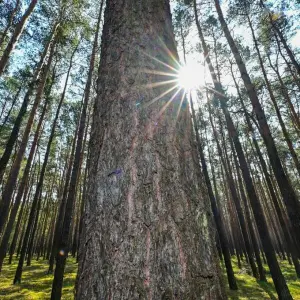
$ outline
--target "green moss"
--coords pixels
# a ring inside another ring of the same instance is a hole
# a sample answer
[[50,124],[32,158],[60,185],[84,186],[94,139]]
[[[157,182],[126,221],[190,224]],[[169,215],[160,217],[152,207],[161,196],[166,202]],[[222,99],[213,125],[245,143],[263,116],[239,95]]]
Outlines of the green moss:
[[[241,269],[238,268],[237,261],[236,259],[233,259],[233,266],[239,290],[235,291],[231,291],[227,286],[228,299],[236,300],[251,299],[270,299],[274,300],[278,299],[276,292],[268,267],[265,265],[266,274],[267,278],[267,282],[262,282],[254,278],[250,275],[251,271],[248,266],[244,262]],[[300,280],[298,280],[294,271],[293,266],[290,266],[287,261],[280,261],[281,268],[284,275],[287,281],[287,283],[294,300],[300,300]],[[224,273],[224,276],[226,276],[225,267],[222,265]],[[223,279],[227,282],[227,278]]]
[[[15,299],[34,299],[50,299],[51,288],[53,276],[46,274],[48,265],[46,261],[32,261],[32,266],[24,268],[22,279],[22,283],[18,285],[13,285],[12,283],[18,260],[14,260],[12,265],[8,265],[4,262],[3,270],[0,274],[0,300]],[[244,262],[241,269],[238,268],[236,259],[233,259],[233,265],[239,289],[238,291],[230,291],[227,287],[228,298],[233,300],[254,299],[264,300],[265,299],[278,299],[270,274],[269,269],[265,266],[267,278],[268,282],[262,282],[258,281],[251,276],[249,269]],[[77,265],[73,258],[68,258],[64,281],[63,294],[62,299],[73,299],[74,291],[74,287],[77,269]],[[294,300],[300,300],[300,280],[297,280],[293,267],[285,261],[280,262],[283,273],[285,277]],[[224,266],[222,266],[224,271],[225,276]]]
[[[0,274],[0,300],[15,299],[33,300],[40,299],[50,299],[51,290],[53,275],[48,275],[47,272],[48,266],[47,261],[32,261],[32,266],[28,267],[24,266],[21,284],[15,285],[12,284],[18,261],[16,258],[11,265],[8,265],[5,260],[2,272]],[[74,258],[68,258],[66,270],[64,278],[63,293],[62,299],[68,300],[74,298],[74,287],[77,269],[77,265]]]

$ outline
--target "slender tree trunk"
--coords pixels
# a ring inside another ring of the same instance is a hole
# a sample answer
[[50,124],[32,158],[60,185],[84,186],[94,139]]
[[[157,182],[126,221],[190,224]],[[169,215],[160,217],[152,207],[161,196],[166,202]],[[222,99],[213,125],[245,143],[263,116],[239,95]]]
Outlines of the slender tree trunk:
[[[300,240],[300,204],[294,190],[285,173],[282,165],[268,124],[262,107],[259,101],[257,94],[238,49],[232,37],[225,20],[220,5],[219,0],[214,0],[219,19],[226,38],[234,56],[247,92],[250,99],[259,124],[260,132],[266,146],[271,165],[287,209],[291,221],[294,228],[294,232],[297,236],[298,244]],[[285,299],[290,299],[290,294],[283,280],[281,283],[285,285],[277,289],[280,298]],[[267,239],[263,239],[263,244]]]
[[39,212],[40,195],[42,191],[43,183],[45,174],[50,152],[51,146],[53,140],[57,122],[60,112],[61,107],[65,98],[65,95],[67,87],[67,82],[72,65],[72,61],[75,53],[77,49],[78,45],[76,46],[71,56],[70,63],[67,76],[66,81],[56,112],[53,122],[48,142],[45,154],[44,160],[39,178],[33,200],[29,218],[24,239],[18,266],[16,272],[15,277],[13,283],[15,284],[21,282],[22,270],[26,252],[28,246],[29,238],[36,214],[40,213]]
[[[94,111],[94,119],[91,136],[91,167],[89,174],[88,191],[80,252],[76,299],[102,298],[107,299],[224,299],[216,261],[217,257],[216,250],[213,246],[212,219],[206,214],[210,209],[208,196],[201,196],[200,187],[204,185],[199,179],[198,159],[192,135],[192,126],[187,101],[177,95],[168,104],[169,111],[178,111],[178,117],[172,113],[159,117],[170,98],[160,94],[170,87],[156,87],[145,89],[146,85],[162,79],[160,75],[149,75],[143,70],[169,71],[165,65],[173,63],[167,53],[171,53],[178,59],[172,28],[169,1],[154,0],[142,1],[131,1],[109,0],[106,4],[105,21],[102,42],[101,72],[98,81],[98,94]],[[168,51],[158,46],[162,42]],[[142,107],[137,107],[137,101],[141,101]],[[160,64],[156,59],[161,60],[164,64]]]
[[287,67],[295,82],[300,92],[300,78],[295,74],[290,65],[290,64],[287,59],[285,54],[282,52],[282,48],[279,40],[277,35],[275,33],[275,38],[277,46],[279,53],[285,62],[286,66]]
[[3,128],[6,124],[11,114],[12,110],[14,107],[19,97],[20,93],[22,89],[22,87],[21,85],[18,89],[18,90],[13,99],[11,106],[4,119],[1,125],[0,126],[0,132],[1,132]]
[[[277,215],[279,219],[280,225],[284,233],[285,238],[287,239],[287,243],[290,251],[297,257],[297,252],[292,238],[291,237],[291,232],[288,228],[288,223],[284,220],[284,216],[277,197],[274,191],[274,188],[270,177],[268,172],[267,167],[262,154],[253,133],[253,128],[250,119],[248,115],[242,98],[234,74],[231,68],[232,76],[234,81],[245,116],[247,124],[249,129],[252,134],[252,141],[256,151],[262,170],[265,177],[269,192],[270,192],[270,198],[272,199]],[[297,271],[298,269],[299,262],[296,261],[295,267]],[[297,272],[298,275],[298,270]]]
[[[254,277],[258,277],[257,269],[253,258],[253,254],[246,227],[246,225],[242,209],[235,187],[235,184],[230,171],[226,165],[226,163],[222,157],[223,157],[221,149],[213,122],[211,115],[211,110],[209,107],[209,112],[211,125],[214,133],[218,151],[221,158],[229,188],[237,211],[238,217],[242,232],[245,243],[247,253],[249,261]],[[210,70],[210,72],[214,82],[216,90],[222,95],[223,93],[221,85],[218,80],[211,62],[208,50],[201,28],[200,23],[198,19],[198,14],[196,5],[196,1],[194,0],[194,9],[196,25],[198,30],[199,37],[204,51],[204,56],[206,60]],[[228,131],[230,130],[235,133],[236,131],[228,111],[224,104],[221,106],[226,117]]]
[[4,189],[2,197],[2,201],[0,205],[0,232],[2,232],[4,223],[5,223],[8,215],[9,208],[12,198],[13,191],[14,191],[17,180],[21,166],[21,163],[23,159],[27,145],[32,126],[37,109],[43,96],[44,89],[54,53],[54,42],[50,51],[49,58],[47,64],[43,73],[41,81],[38,87],[34,103],[33,104],[27,123],[22,139],[20,146],[7,180]]
[[[61,234],[62,226],[65,214],[66,202],[68,191],[70,180],[73,162],[74,160],[74,156],[77,137],[78,127],[77,127],[75,131],[75,132],[72,145],[71,153],[65,178],[65,181],[63,193],[60,202],[58,210],[57,218],[56,219],[54,232],[53,241],[51,247],[49,262],[48,274],[51,274],[53,272],[54,262],[55,256],[57,252],[59,240]],[[78,121],[78,125],[79,127],[79,123]]]
[[[216,90],[215,97],[219,97],[221,108],[225,117],[229,135],[232,139],[238,158],[248,195],[260,233],[261,237],[263,237],[262,241],[274,283],[280,299],[292,299],[284,278],[282,274],[278,263],[276,257],[269,233],[266,221],[264,217],[263,210],[254,187],[254,186],[246,160],[239,138],[239,137],[227,108],[223,89],[216,76],[208,54],[209,54],[208,49],[203,47],[204,49],[204,56],[207,62]],[[215,3],[220,22],[230,46],[235,45],[226,24],[219,4],[219,0],[215,0]],[[196,1],[194,0],[194,8],[199,35],[203,45],[206,45],[204,39],[198,19],[196,5]],[[235,55],[238,51],[236,47],[234,54]],[[241,58],[238,62],[242,61]],[[231,41],[229,38],[230,35]]]
[[287,90],[286,86],[283,81],[280,74],[278,68],[278,64],[275,69],[275,67],[272,63],[269,55],[267,53],[267,57],[270,65],[276,74],[280,84],[282,94],[288,105],[292,115],[294,121],[297,127],[296,127],[300,132],[300,118],[295,109]]
[[8,62],[9,58],[19,39],[22,33],[28,18],[29,18],[33,11],[38,1],[39,0],[31,0],[30,4],[21,19],[17,25],[16,23],[15,29],[9,42],[5,49],[1,58],[0,59],[0,77],[3,72]]
[[26,93],[20,109],[17,117],[14,124],[12,131],[8,140],[3,154],[0,160],[0,182],[2,182],[4,173],[12,152],[13,148],[18,137],[18,135],[21,125],[23,119],[27,111],[27,109],[30,99],[32,93],[34,89],[34,87],[38,80],[42,71],[45,61],[45,59],[51,46],[53,43],[53,38],[55,35],[58,24],[56,24],[53,29],[47,42],[42,54],[39,62],[36,69],[31,82],[29,85],[27,93]]
[[234,162],[236,169],[240,194],[243,201],[245,214],[247,219],[248,227],[252,243],[255,255],[258,268],[259,276],[259,280],[267,282],[266,281],[265,270],[264,270],[261,259],[259,251],[259,249],[254,230],[253,225],[253,221],[255,224],[255,220],[251,221],[250,212],[246,195],[244,191],[243,181],[242,180],[237,159],[232,142],[232,140],[230,140],[231,146],[233,153]]
[[56,265],[52,287],[51,300],[60,299],[62,290],[63,278],[66,260],[69,250],[69,237],[73,214],[75,199],[76,201],[76,188],[80,172],[81,160],[81,154],[86,124],[87,112],[92,82],[96,53],[98,46],[98,39],[103,6],[103,1],[101,0],[100,8],[96,28],[95,36],[90,60],[89,71],[84,93],[84,99],[80,119],[76,144],[74,159],[66,201],[65,213],[62,224],[62,229],[58,241],[58,249],[61,250],[56,252]]
[[38,203],[34,218],[32,221],[32,226],[29,238],[27,250],[26,249],[27,255],[27,261],[26,265],[29,266],[31,265],[31,260],[33,249],[34,240],[36,236],[36,231],[38,226],[39,216],[40,218],[40,213],[42,202],[42,194],[40,191]]
[[290,151],[292,157],[300,178],[300,163],[298,159],[297,155],[295,151],[290,137],[287,129],[283,120],[278,106],[277,101],[274,94],[265,69],[263,61],[258,44],[254,31],[250,18],[247,16],[249,26],[251,30],[252,36],[254,43],[258,56],[260,65],[266,85],[272,102],[280,125],[286,142]]
[[[281,31],[276,24],[273,19],[273,15],[270,11],[268,14],[268,15],[270,23],[274,31],[275,35],[277,35],[279,38],[284,47],[284,48],[296,70],[297,70],[298,75],[300,75],[300,65],[297,61],[294,54],[287,43],[287,42]],[[260,1],[260,3],[262,7],[266,9],[266,7],[263,1],[261,0]]]
[[191,95],[189,95],[190,103],[191,108],[195,134],[202,167],[202,171],[204,175],[204,178],[206,183],[207,189],[211,204],[215,222],[220,240],[221,247],[224,258],[228,281],[230,289],[234,290],[238,289],[233,270],[229,251],[229,247],[227,238],[222,222],[220,213],[218,208],[216,199],[212,189],[212,187],[207,168],[206,162],[202,145],[200,140],[199,131],[197,124],[196,116],[192,99],[191,100]]
[[0,42],[0,50],[2,45],[3,44],[8,32],[10,29],[13,23],[14,16],[15,16],[19,8],[20,4],[20,0],[17,0],[16,3],[16,4],[8,19],[8,22],[4,30],[1,35]]
[[48,100],[46,99],[43,110],[40,117],[36,130],[32,144],[23,175],[19,185],[17,195],[15,199],[13,207],[9,216],[9,220],[2,238],[0,246],[0,272],[2,267],[2,266],[10,236],[12,231],[16,216],[20,205],[24,190],[28,183],[28,179],[31,167],[35,152],[38,142],[41,130],[42,125],[47,108],[48,104]]

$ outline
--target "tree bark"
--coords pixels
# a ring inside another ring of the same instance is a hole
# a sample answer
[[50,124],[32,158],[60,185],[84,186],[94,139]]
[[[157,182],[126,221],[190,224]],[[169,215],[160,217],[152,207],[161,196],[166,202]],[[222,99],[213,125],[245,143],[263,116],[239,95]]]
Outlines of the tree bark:
[[[166,64],[176,67],[170,53],[178,60],[172,28],[169,1],[165,0],[131,1],[109,0],[106,4],[105,22],[103,32],[100,68],[101,72],[98,81],[98,95],[96,100],[91,137],[91,163],[80,251],[76,299],[202,299],[224,299],[217,264],[216,250],[213,244],[212,223],[208,196],[200,192],[204,186],[199,173],[197,154],[192,134],[192,125],[186,100],[180,97],[180,92],[170,100],[165,91],[170,88],[176,90],[176,84],[164,86],[155,86],[155,81],[170,80],[175,77],[164,77],[144,71],[171,72]],[[152,80],[154,87],[147,89]]]

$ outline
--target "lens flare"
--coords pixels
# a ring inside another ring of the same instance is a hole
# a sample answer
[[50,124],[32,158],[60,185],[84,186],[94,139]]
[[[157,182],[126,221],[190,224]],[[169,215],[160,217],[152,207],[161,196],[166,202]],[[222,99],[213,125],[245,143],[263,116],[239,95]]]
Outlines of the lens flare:
[[181,67],[178,73],[178,83],[181,88],[187,91],[195,90],[199,88],[204,82],[204,72],[203,67],[199,64],[188,64]]

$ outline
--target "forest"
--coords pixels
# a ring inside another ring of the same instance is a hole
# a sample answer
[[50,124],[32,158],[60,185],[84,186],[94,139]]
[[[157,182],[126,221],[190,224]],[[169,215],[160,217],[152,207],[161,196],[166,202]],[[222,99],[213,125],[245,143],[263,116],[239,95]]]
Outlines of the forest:
[[177,300],[259,299],[300,300],[300,0],[0,0],[0,300],[14,299]]

